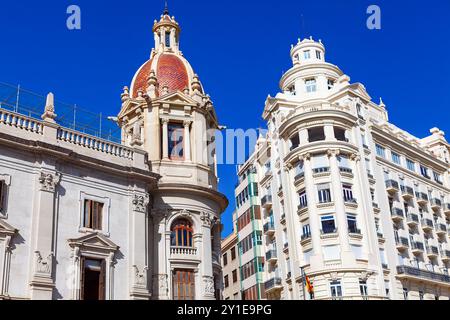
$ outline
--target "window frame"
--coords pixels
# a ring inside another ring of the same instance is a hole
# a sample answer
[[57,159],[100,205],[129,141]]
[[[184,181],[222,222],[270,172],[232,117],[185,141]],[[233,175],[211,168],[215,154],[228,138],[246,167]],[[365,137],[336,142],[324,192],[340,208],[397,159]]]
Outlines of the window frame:
[[305,79],[305,85],[306,93],[312,93],[317,92],[317,82],[316,78],[309,78]]
[[332,298],[339,298],[343,297],[343,293],[341,281],[339,280],[333,280],[331,281],[330,282],[330,294]]
[[[82,233],[93,232],[98,232],[106,236],[110,236],[110,223],[109,225],[111,206],[111,199],[107,197],[96,196],[82,191],[80,193],[79,205],[80,207],[79,222],[79,226],[78,231]],[[89,200],[101,203],[103,203],[102,218],[101,225],[101,229],[93,229],[85,227],[84,223],[85,207],[85,200]]]

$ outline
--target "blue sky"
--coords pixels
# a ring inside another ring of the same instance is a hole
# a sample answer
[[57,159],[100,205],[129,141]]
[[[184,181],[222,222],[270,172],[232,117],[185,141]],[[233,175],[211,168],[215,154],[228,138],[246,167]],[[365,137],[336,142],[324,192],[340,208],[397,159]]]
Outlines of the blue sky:
[[[268,94],[275,95],[282,72],[290,68],[289,50],[299,37],[321,38],[326,47],[328,61],[337,65],[356,82],[362,82],[376,102],[381,95],[387,106],[391,122],[419,137],[428,136],[430,128],[436,126],[450,134],[449,114],[450,102],[450,42],[450,2],[446,0],[412,1],[319,0],[311,1],[296,0],[262,1],[191,1],[169,0],[170,11],[182,25],[181,49],[199,75],[205,88],[213,99],[220,122],[230,128],[257,128],[265,125],[261,117],[265,99]],[[3,1],[0,5],[0,31],[1,35],[0,66],[0,81],[15,84],[42,94],[52,90],[60,100],[79,105],[94,112],[115,115],[120,111],[120,95],[122,87],[129,84],[136,70],[148,57],[153,44],[151,28],[155,18],[159,18],[164,5],[162,0],[130,0],[123,2],[75,0],[69,1],[18,1]],[[230,199],[230,205],[223,217],[225,235],[231,231],[231,215],[234,205],[235,166],[220,165],[221,189]],[[82,15],[82,30],[70,32],[66,27],[66,8],[72,4],[80,5]],[[366,8],[372,4],[380,5],[382,17],[382,29],[373,31],[366,28]]]

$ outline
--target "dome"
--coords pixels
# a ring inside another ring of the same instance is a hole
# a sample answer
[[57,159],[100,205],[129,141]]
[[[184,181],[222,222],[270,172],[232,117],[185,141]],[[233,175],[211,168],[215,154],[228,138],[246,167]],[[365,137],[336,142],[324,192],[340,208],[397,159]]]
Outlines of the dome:
[[166,53],[156,55],[141,66],[134,77],[131,88],[132,97],[137,97],[139,89],[146,92],[148,87],[148,79],[151,71],[154,70],[158,83],[158,95],[161,96],[165,87],[167,87],[169,93],[178,91],[182,91],[186,88],[190,89],[190,85],[193,73],[190,66],[186,60],[178,55]]

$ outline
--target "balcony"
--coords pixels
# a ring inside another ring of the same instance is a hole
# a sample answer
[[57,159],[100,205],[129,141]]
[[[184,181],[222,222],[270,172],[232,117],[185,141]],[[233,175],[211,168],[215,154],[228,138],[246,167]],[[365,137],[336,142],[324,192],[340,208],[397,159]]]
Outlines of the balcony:
[[321,238],[324,239],[329,238],[333,238],[338,236],[338,229],[336,228],[332,229],[321,230]]
[[415,241],[417,242],[411,242],[411,250],[413,254],[419,254],[423,253],[424,249],[424,247],[423,243]]
[[408,186],[401,186],[401,196],[406,200],[412,199],[414,196],[414,192],[412,188]]
[[442,274],[421,269],[407,266],[397,266],[397,273],[403,278],[408,277],[419,278],[422,280],[428,280],[431,282],[438,282],[445,283],[450,286],[450,276],[445,274]]
[[344,167],[339,167],[340,172],[344,175],[351,177],[353,177],[353,173],[352,169]]
[[402,210],[398,208],[393,208],[391,213],[391,217],[393,221],[399,221],[403,220],[404,216],[403,210]]
[[450,203],[447,203],[444,205],[444,209],[443,210],[446,215],[450,215]]
[[275,291],[280,290],[283,288],[282,285],[282,279],[279,277],[274,277],[264,283],[265,290],[266,292],[267,293]]
[[433,224],[432,220],[424,218],[423,218],[421,222],[422,229],[425,231],[431,231],[433,228]]
[[286,222],[286,215],[283,213],[280,218],[280,223],[285,224]]
[[345,198],[344,196],[344,201],[345,205],[352,207],[357,207],[357,200],[354,198]]
[[267,209],[271,207],[272,205],[272,195],[265,195],[261,200],[261,205],[265,208]]
[[303,172],[296,174],[296,176],[294,178],[294,183],[298,183],[300,180],[304,178],[304,172]]
[[396,237],[396,246],[398,250],[405,250],[409,248],[409,242],[407,238],[403,237]]
[[421,205],[423,205],[427,203],[428,202],[428,198],[427,194],[426,194],[422,192],[416,192],[415,194],[417,199],[417,203]]
[[170,259],[180,260],[193,259],[198,259],[197,254],[197,248],[191,247],[184,247],[172,246],[170,249]]
[[320,168],[314,168],[313,170],[313,174],[325,174],[330,172],[330,167],[322,167]]
[[438,248],[435,246],[431,245],[427,245],[426,248],[426,252],[428,257],[433,258],[437,257],[439,253]]
[[450,250],[442,250],[441,254],[441,258],[443,262],[447,262],[450,261]]
[[399,191],[399,186],[398,182],[397,182],[393,180],[388,180],[384,183],[386,184],[386,189],[388,193],[395,193]]
[[301,242],[303,246],[303,242],[304,243],[311,240],[311,234],[307,233],[309,234],[302,234],[301,237]]
[[265,236],[266,235],[270,235],[270,236],[274,234],[275,233],[275,229],[274,224],[275,223],[269,222],[265,224],[263,228]]
[[270,263],[274,263],[278,260],[277,255],[277,251],[275,250],[268,250],[266,253],[266,261]]
[[436,223],[438,224],[435,224],[436,229],[436,233],[439,234],[446,234],[447,232],[447,228],[445,224],[441,223]]
[[435,198],[434,198],[430,200],[431,207],[434,211],[435,209],[435,211],[440,209],[442,205],[442,203],[439,199]]

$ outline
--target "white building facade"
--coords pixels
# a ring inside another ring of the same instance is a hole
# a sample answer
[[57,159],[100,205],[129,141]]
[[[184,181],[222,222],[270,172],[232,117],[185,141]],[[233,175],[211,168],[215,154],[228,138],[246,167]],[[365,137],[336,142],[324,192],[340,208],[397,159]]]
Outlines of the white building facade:
[[219,128],[213,105],[192,68],[179,50],[179,25],[167,10],[154,25],[155,46],[148,61],[138,70],[129,89],[125,87],[122,97],[122,107],[117,119],[122,131],[122,144],[118,144],[60,126],[55,120],[58,109],[52,94],[48,95],[42,121],[0,108],[0,299],[84,299],[88,300],[163,299],[218,299],[222,285],[221,262],[221,228],[220,217],[227,205],[227,199],[217,191],[217,170],[214,155],[207,152],[214,144],[206,134]]
[[[255,150],[248,163],[254,163],[261,205],[266,257],[264,264],[265,295],[268,299],[450,299],[450,277],[448,273],[450,249],[449,241],[450,217],[449,145],[439,129],[433,128],[429,137],[419,139],[391,124],[384,103],[374,103],[362,84],[353,82],[336,66],[325,61],[325,45],[310,38],[300,41],[290,49],[293,67],[282,76],[280,83],[281,92],[274,97],[267,97],[263,118],[268,122],[268,134],[258,140]],[[302,269],[306,273],[314,288],[313,296],[303,286]]]

